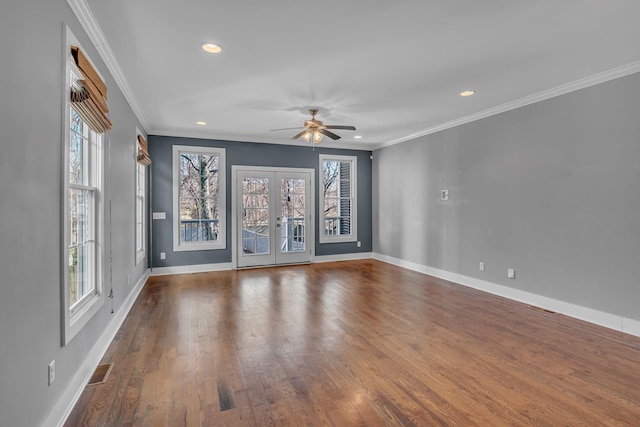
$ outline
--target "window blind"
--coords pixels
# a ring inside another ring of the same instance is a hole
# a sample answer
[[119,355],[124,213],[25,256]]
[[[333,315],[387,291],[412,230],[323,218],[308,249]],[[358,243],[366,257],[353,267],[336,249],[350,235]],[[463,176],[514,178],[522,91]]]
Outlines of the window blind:
[[138,135],[138,149],[137,162],[146,166],[149,166],[152,162],[148,150],[148,143],[142,135]]
[[70,99],[73,107],[92,130],[98,133],[104,133],[113,127],[108,116],[107,97],[107,89],[106,85],[87,58],[77,46],[71,46],[71,53],[75,63],[83,77],[74,81],[71,86],[71,95]]

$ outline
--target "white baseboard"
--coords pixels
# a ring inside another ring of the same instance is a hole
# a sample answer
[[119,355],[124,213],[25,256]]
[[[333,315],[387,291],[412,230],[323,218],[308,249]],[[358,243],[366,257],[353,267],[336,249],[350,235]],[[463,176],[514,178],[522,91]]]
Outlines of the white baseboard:
[[113,316],[111,320],[83,362],[78,368],[75,374],[42,425],[44,427],[56,426],[62,427],[83,392],[85,387],[108,348],[111,344],[117,332],[124,321],[135,301],[141,291],[149,276],[149,269],[140,278],[120,308]]
[[[151,269],[151,276],[156,276],[176,274],[201,273],[204,272],[225,271],[234,269],[233,263],[214,263],[210,264],[205,264],[178,266],[166,267],[157,267]],[[314,256],[311,263],[319,263],[341,261],[365,259],[371,259],[374,255],[370,252],[365,252],[361,253],[353,253],[333,255]]]
[[178,274],[182,274],[197,273],[218,271],[233,270],[233,263],[212,263],[210,264],[203,264],[179,266],[163,267],[151,268],[151,276],[156,276]]
[[624,318],[622,318],[622,331],[629,334],[637,336],[640,336],[640,321],[632,319]]
[[373,258],[373,252],[360,252],[358,253],[353,253],[333,255],[327,255],[315,256],[312,261],[314,263],[320,263],[341,261],[356,260],[365,259],[369,259]]
[[385,262],[446,280],[530,305],[536,306],[604,327],[640,337],[640,321],[566,302],[516,289],[471,277],[434,268],[373,252],[373,258]]

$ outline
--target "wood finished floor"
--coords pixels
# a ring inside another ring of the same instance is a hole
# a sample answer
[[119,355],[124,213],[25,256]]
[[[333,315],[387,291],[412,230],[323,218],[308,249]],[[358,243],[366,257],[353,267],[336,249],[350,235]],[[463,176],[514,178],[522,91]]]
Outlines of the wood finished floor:
[[150,278],[102,361],[115,363],[107,383],[85,389],[65,426],[372,426],[393,425],[412,426],[562,426],[640,426],[640,339],[559,315],[552,315],[502,298],[372,260],[156,277]]

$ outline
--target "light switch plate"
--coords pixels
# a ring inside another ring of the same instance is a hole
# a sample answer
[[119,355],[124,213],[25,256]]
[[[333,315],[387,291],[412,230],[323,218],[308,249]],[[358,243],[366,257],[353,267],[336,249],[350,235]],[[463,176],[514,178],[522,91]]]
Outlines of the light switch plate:
[[443,200],[449,200],[449,191],[445,189],[446,190],[441,190],[441,194],[440,199]]
[[51,386],[55,380],[55,360],[54,360],[50,362],[48,366],[48,385]]

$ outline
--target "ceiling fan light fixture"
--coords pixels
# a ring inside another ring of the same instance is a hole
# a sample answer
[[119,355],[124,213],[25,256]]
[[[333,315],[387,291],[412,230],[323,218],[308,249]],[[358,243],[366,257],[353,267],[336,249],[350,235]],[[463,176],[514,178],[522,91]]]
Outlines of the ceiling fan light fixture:
[[210,42],[206,42],[201,45],[201,47],[205,52],[213,54],[217,54],[221,52],[222,50],[221,46],[215,43]]
[[341,137],[331,131],[335,129],[350,130],[354,131],[357,129],[353,126],[339,125],[326,125],[321,121],[316,119],[315,117],[319,110],[313,108],[309,110],[312,116],[312,120],[305,120],[303,128],[291,128],[273,129],[272,131],[286,130],[291,129],[303,129],[290,139],[296,139],[301,138],[308,142],[310,141],[316,144],[322,141],[324,136],[326,136],[334,141],[340,139]]
[[306,142],[311,141],[315,144],[319,143],[323,138],[323,134],[316,130],[308,130],[303,136],[303,138]]

